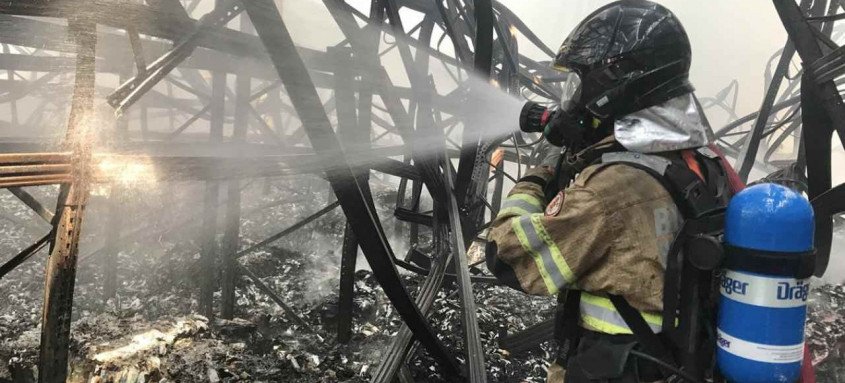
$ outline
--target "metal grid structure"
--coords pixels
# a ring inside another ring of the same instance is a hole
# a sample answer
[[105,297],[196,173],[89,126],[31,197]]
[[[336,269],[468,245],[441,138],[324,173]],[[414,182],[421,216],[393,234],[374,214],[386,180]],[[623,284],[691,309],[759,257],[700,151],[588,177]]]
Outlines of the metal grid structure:
[[[446,374],[474,382],[487,381],[472,291],[474,283],[495,283],[494,278],[471,274],[465,251],[499,209],[507,169],[520,169],[531,162],[537,139],[516,134],[493,141],[483,138],[483,127],[462,115],[459,103],[473,97],[468,72],[495,81],[504,92],[557,102],[565,79],[547,72],[548,65],[519,54],[517,32],[551,58],[555,52],[541,42],[519,18],[495,0],[373,0],[368,15],[341,0],[322,1],[345,40],[322,51],[298,46],[279,10],[288,0],[212,0],[82,1],[24,0],[0,3],[0,69],[10,74],[0,90],[0,100],[11,106],[10,126],[37,127],[46,116],[64,111],[51,96],[51,83],[74,81],[66,138],[58,145],[19,142],[2,144],[0,182],[54,229],[0,266],[0,278],[47,246],[50,252],[46,278],[39,379],[44,382],[64,382],[79,238],[90,188],[112,177],[96,165],[113,158],[132,161],[140,149],[163,181],[191,179],[206,182],[201,213],[204,236],[200,262],[200,311],[209,317],[215,314],[213,293],[221,290],[219,316],[233,316],[235,278],[245,276],[307,329],[278,295],[237,259],[289,234],[339,206],[347,219],[342,249],[338,342],[349,342],[356,256],[360,247],[381,286],[405,323],[372,380],[391,382],[416,346],[423,346]],[[805,184],[819,211],[818,245],[824,260],[816,274],[823,273],[830,246],[831,216],[845,210],[842,187],[831,188],[830,139],[834,131],[845,140],[845,109],[838,91],[845,53],[831,39],[841,2],[803,1],[801,7],[789,0],[773,0],[790,37],[773,72],[760,112],[740,118],[718,130],[719,146],[737,160],[740,174],[747,179],[753,168]],[[318,174],[327,180],[337,201],[294,225],[246,249],[239,245],[242,179],[307,174]],[[376,211],[368,180],[375,171],[400,178],[394,216],[411,224],[409,254],[394,254]],[[464,356],[446,348],[425,316],[446,281],[454,281],[462,304]],[[99,75],[118,76],[121,85],[106,90],[108,103],[120,117],[110,130],[118,144],[108,153],[98,153],[87,145]],[[116,294],[115,255],[121,236],[119,215],[111,214],[106,245],[80,259],[100,258],[105,266],[105,295]],[[395,86],[381,61],[383,53],[398,50],[410,87]],[[441,96],[429,76],[431,61],[442,64],[454,77],[456,90]],[[36,185],[61,185],[54,212],[25,189]],[[208,121],[209,131],[198,144],[173,141],[198,121]],[[403,286],[397,267],[426,275],[415,297]],[[14,103],[27,96],[44,100],[23,122]],[[719,107],[733,113],[729,90],[704,101],[704,108]],[[435,156],[422,153],[413,143],[441,136]],[[799,155],[787,163],[774,152],[791,139]],[[798,77],[787,72],[796,51],[806,65]],[[542,326],[515,337],[529,343],[550,330]],[[170,127],[149,126],[152,113],[170,115]],[[401,10],[414,11],[423,20],[409,29]],[[420,230],[431,231],[432,248],[417,247]],[[223,240],[217,245],[216,216],[224,208]],[[433,211],[419,211],[424,192],[433,200]],[[493,150],[503,148],[505,163],[490,163]],[[235,148],[250,155],[220,156],[221,148]],[[213,10],[198,19],[190,17],[201,4]],[[223,278],[218,282],[213,277],[216,258],[221,260]],[[446,134],[461,126],[461,142],[451,141]],[[384,136],[400,137],[403,145],[384,145]],[[138,119],[139,132],[129,131],[130,119]],[[174,87],[193,98],[173,96]],[[188,116],[178,127],[172,116]],[[235,76],[235,90],[230,89],[227,76]],[[392,36],[394,42],[385,47],[383,36]],[[238,17],[239,31],[228,27]],[[227,136],[223,125],[234,126]],[[228,198],[219,201],[223,187]],[[320,96],[330,91],[328,103]]]

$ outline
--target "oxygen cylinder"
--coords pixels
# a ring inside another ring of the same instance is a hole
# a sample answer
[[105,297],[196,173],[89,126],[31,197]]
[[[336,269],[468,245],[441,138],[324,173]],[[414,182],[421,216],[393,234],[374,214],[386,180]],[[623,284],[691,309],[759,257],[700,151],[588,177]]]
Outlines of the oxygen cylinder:
[[804,328],[806,316],[806,302],[809,292],[809,278],[812,274],[814,250],[814,214],[810,203],[804,196],[784,186],[773,184],[760,184],[745,189],[733,197],[727,209],[725,225],[725,271],[722,278],[717,331],[717,364],[724,377],[731,383],[795,382],[799,379],[804,346]]

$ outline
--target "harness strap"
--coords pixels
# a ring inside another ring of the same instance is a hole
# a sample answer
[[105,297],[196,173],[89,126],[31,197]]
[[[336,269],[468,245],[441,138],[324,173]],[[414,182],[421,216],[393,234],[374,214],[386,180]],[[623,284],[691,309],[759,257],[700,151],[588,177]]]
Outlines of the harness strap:
[[[615,295],[608,295],[609,298],[626,323],[632,331],[637,340],[642,346],[644,351],[648,354],[672,366],[677,366],[676,362],[666,348],[664,344],[648,325],[639,312],[630,305],[625,298]],[[662,367],[660,369],[666,379],[674,375],[672,371]]]
[[684,231],[688,223],[685,222],[671,246],[667,255],[667,259],[666,270],[664,274],[663,309],[662,313],[664,334],[677,343],[677,324],[678,312],[680,305],[681,276],[683,271],[681,259],[681,251],[684,245]]
[[558,342],[559,348],[556,363],[565,368],[570,358],[574,355],[579,343],[582,332],[579,322],[581,291],[573,289],[569,289],[565,295],[565,301],[561,303],[559,298],[565,294],[558,294],[558,303],[555,315],[556,324],[555,329],[555,336]]

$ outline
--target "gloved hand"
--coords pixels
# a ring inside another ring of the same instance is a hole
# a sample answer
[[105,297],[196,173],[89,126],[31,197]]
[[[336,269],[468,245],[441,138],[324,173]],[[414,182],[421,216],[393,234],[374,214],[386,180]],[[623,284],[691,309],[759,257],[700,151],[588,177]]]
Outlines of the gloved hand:
[[552,170],[556,168],[560,160],[562,153],[562,147],[556,146],[552,144],[547,141],[543,141],[540,148],[538,148],[540,162],[540,166],[544,166],[549,168]]

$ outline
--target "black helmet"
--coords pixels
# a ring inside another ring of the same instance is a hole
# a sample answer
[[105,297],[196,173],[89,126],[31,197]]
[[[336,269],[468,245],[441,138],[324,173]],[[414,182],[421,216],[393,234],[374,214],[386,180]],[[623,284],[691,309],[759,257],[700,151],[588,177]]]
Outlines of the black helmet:
[[623,0],[611,3],[595,11],[582,21],[566,39],[560,49],[554,63],[556,69],[574,71],[580,78],[581,84],[573,99],[575,103],[601,118],[622,116],[652,106],[693,91],[688,79],[691,57],[690,43],[684,28],[673,13],[661,5],[646,0]]

